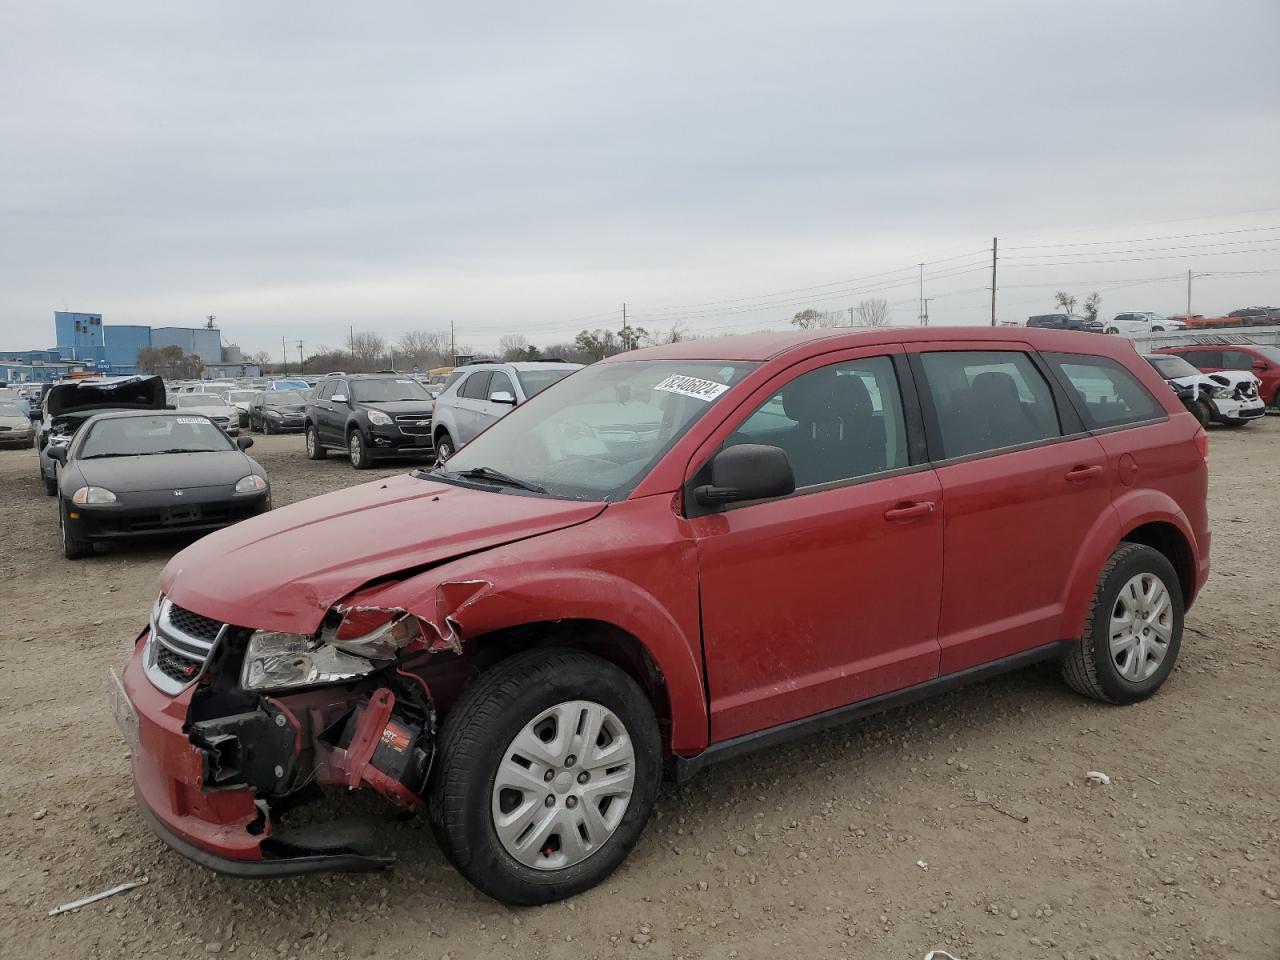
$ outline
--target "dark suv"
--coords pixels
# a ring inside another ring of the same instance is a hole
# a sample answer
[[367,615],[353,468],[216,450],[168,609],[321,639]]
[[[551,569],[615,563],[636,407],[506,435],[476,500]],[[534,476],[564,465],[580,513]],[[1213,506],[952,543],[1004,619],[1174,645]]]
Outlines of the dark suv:
[[1029,316],[1025,326],[1032,328],[1071,330],[1102,333],[1105,325],[1099,320],[1089,320],[1079,315],[1058,313]]
[[314,398],[306,404],[304,419],[307,456],[314,460],[324,459],[330,449],[345,449],[354,469],[370,468],[377,454],[433,453],[431,437],[432,398],[428,391],[412,377],[395,375],[344,375],[329,378],[321,383]]

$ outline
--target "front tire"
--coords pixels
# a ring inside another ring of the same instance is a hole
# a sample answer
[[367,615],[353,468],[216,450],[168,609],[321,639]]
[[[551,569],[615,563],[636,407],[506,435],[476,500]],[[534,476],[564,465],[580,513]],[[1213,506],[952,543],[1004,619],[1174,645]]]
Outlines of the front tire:
[[327,458],[328,452],[321,444],[318,435],[317,427],[313,424],[308,424],[305,428],[305,444],[307,457],[311,460],[323,460]]
[[347,444],[349,457],[352,467],[358,470],[368,469],[372,464],[372,456],[359,429],[352,429],[349,435]]
[[435,440],[434,445],[435,454],[437,463],[443,463],[453,455],[455,451],[455,447],[452,439],[450,435],[447,431],[442,431]]
[[56,479],[51,479],[42,473],[42,478],[45,494],[48,496],[56,496],[58,492],[58,483]]
[[92,542],[75,538],[71,533],[69,523],[66,516],[66,508],[60,505],[59,509],[60,517],[60,527],[63,550],[65,558],[69,560],[81,559],[92,555],[94,551]]
[[567,649],[540,649],[518,654],[494,666],[465,691],[444,720],[428,807],[437,839],[449,860],[479,891],[513,906],[543,904],[581,893],[607,878],[632,850],[652,812],[661,774],[661,741],[652,706],[638,684],[618,667],[592,655]]
[[265,435],[269,435],[272,433],[271,422],[264,418],[262,425],[262,433]]
[[1172,564],[1161,552],[1142,544],[1122,543],[1111,555],[1100,574],[1082,636],[1062,665],[1062,677],[1074,690],[1093,699],[1116,704],[1130,704],[1150,697],[1164,683],[1177,661],[1183,630],[1184,601],[1181,586]]
[[1199,400],[1194,403],[1192,412],[1196,419],[1202,427],[1207,427],[1210,423],[1212,419],[1212,409],[1206,401]]

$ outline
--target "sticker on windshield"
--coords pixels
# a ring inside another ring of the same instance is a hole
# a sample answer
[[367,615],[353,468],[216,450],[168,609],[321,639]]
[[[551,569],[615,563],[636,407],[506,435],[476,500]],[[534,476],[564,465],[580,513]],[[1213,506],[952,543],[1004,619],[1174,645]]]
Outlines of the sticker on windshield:
[[180,424],[201,424],[206,422],[204,418],[194,417],[179,417],[175,420]]
[[672,375],[654,387],[655,390],[686,396],[710,402],[729,389],[727,385],[707,380],[681,375]]

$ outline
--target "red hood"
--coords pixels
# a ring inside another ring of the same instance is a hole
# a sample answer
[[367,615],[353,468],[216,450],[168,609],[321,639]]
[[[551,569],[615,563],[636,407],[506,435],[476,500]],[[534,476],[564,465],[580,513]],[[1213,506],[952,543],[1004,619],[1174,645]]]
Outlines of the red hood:
[[574,525],[598,516],[605,505],[481,491],[403,475],[306,500],[241,522],[201,539],[175,556],[161,573],[162,590],[178,605],[214,619],[247,627],[297,632],[312,632],[332,605],[371,580]]

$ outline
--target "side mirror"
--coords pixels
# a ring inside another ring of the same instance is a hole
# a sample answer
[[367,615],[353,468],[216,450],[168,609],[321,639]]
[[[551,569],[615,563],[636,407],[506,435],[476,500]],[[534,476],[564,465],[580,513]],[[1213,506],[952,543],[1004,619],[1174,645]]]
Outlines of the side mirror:
[[499,403],[511,405],[515,405],[516,399],[514,395],[507,391],[500,391],[490,394],[489,401]]
[[236,444],[239,449],[243,451],[253,446],[254,442],[252,437],[243,437],[237,437]]
[[720,451],[711,462],[712,484],[697,487],[694,492],[695,497],[702,506],[718,506],[726,504],[788,495],[795,490],[795,480],[792,468],[784,451],[776,446],[757,444],[739,444]]
[[1271,367],[1270,363],[1264,360],[1255,360],[1252,364],[1253,369],[1261,371],[1268,371]]
[[349,402],[347,395],[338,393],[340,394],[335,394],[330,398],[333,403],[345,404]]
[[53,460],[61,464],[65,465],[67,460],[67,447],[64,445],[51,445],[47,447],[48,456]]

